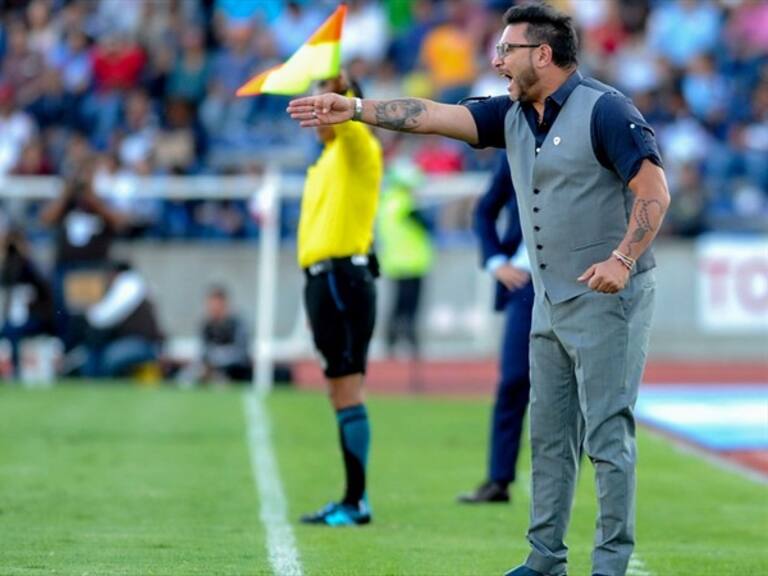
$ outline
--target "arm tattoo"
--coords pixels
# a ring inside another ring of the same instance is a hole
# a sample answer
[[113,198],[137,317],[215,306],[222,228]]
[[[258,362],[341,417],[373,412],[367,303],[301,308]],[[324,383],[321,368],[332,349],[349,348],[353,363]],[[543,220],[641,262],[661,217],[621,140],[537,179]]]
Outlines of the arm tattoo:
[[636,227],[632,232],[628,248],[629,255],[631,256],[633,252],[633,245],[642,242],[649,232],[654,232],[658,226],[658,221],[663,213],[663,209],[661,203],[656,200],[651,200],[637,199],[633,210]]
[[409,98],[384,101],[375,104],[376,125],[393,130],[408,132],[412,131],[419,126],[418,116],[422,114],[426,109],[424,103],[416,99]]

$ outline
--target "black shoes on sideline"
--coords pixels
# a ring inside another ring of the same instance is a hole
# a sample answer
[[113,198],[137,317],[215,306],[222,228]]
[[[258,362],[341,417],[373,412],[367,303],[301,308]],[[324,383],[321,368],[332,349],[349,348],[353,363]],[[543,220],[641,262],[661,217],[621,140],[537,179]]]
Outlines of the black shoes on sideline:
[[471,504],[494,503],[508,503],[510,499],[507,487],[492,481],[487,481],[481,485],[473,492],[461,494],[457,498],[458,503]]

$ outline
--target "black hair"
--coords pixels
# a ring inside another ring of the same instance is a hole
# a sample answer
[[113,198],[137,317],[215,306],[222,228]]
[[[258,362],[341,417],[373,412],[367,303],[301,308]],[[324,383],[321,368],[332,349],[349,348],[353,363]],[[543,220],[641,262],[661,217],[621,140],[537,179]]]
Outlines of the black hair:
[[550,45],[552,52],[552,59],[555,65],[561,68],[570,68],[578,63],[578,40],[571,16],[558,11],[547,4],[540,2],[530,2],[509,8],[504,15],[504,22],[508,25],[527,23],[525,37],[530,42]]
[[221,284],[214,284],[208,287],[208,297],[218,298],[222,300],[228,300],[228,292],[225,286]]
[[109,262],[108,267],[112,272],[119,274],[133,270],[133,267],[129,261],[125,260],[116,260]]
[[362,98],[364,97],[361,87],[357,79],[353,78],[352,76],[348,74],[348,80],[349,88],[352,92],[355,97]]

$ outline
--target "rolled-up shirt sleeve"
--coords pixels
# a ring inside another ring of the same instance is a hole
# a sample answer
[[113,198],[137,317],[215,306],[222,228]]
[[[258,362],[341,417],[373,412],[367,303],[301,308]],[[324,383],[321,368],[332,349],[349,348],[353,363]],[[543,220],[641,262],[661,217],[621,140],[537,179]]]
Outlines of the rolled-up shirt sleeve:
[[463,105],[468,108],[474,119],[477,128],[478,143],[472,146],[478,148],[492,147],[505,149],[505,116],[513,102],[506,96],[498,96],[467,101]]
[[597,158],[604,167],[613,171],[627,184],[632,180],[639,170],[643,160],[647,159],[663,168],[661,157],[653,130],[629,98],[618,92],[608,92],[601,97],[594,107],[591,126],[593,150]]

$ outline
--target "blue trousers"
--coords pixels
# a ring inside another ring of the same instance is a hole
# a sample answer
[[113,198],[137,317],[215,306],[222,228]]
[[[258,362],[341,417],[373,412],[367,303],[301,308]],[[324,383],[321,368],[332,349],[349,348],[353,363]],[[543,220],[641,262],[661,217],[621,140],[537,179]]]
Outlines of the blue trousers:
[[500,380],[497,389],[491,424],[491,439],[489,459],[489,480],[506,486],[514,481],[524,418],[529,399],[530,388],[529,367],[529,338],[534,297],[532,282],[529,282],[524,288],[513,291],[505,308],[505,323],[500,354]]
[[139,337],[124,337],[100,346],[89,346],[88,351],[88,357],[83,371],[85,376],[91,378],[113,378],[123,376],[129,371],[142,363],[157,360],[158,356],[158,345]]

